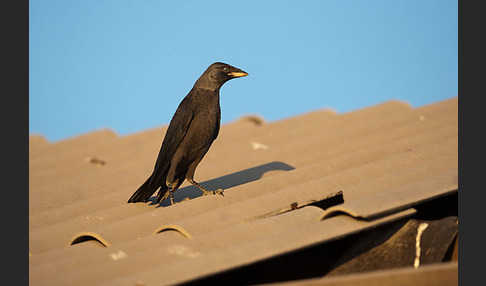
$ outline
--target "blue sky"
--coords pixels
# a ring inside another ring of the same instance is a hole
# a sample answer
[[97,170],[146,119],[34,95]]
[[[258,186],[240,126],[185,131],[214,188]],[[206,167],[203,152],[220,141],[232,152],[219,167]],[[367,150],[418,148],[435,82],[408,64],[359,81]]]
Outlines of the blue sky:
[[248,114],[259,114],[269,122],[322,108],[331,108],[338,112],[346,112],[392,99],[405,100],[415,107],[453,97],[458,95],[458,1],[442,0],[397,0],[213,1],[110,0],[30,0],[29,32],[29,134],[41,134],[52,142],[104,128],[110,128],[119,134],[124,135],[168,124],[179,103],[189,91],[197,78],[212,62],[223,61],[248,71],[249,76],[227,82],[221,90],[222,123],[226,123]]

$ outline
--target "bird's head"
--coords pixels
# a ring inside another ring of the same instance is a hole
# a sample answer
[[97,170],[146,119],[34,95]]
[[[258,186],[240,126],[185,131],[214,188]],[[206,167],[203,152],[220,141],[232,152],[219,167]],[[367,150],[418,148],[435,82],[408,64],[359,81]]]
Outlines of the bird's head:
[[243,77],[248,75],[247,73],[240,69],[230,65],[221,62],[217,62],[210,65],[206,70],[200,77],[196,83],[198,87],[211,89],[215,90],[220,88],[225,82],[234,78]]

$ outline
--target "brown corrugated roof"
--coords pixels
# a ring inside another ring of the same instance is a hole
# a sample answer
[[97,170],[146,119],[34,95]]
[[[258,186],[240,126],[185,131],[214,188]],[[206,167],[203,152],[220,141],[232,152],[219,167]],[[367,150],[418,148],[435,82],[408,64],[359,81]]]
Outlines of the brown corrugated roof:
[[[339,115],[329,110],[316,111],[272,123],[265,123],[257,118],[246,118],[222,126],[220,135],[196,171],[196,177],[209,189],[225,188],[224,196],[200,196],[200,191],[186,183],[176,192],[176,205],[126,204],[127,199],[151,172],[165,131],[165,127],[120,137],[110,130],[101,130],[52,144],[38,136],[31,136],[29,174],[30,185],[29,218],[30,282],[36,285],[79,285],[83,284],[132,285],[140,281],[147,285],[180,283],[216,273],[342,237],[414,214],[416,205],[457,191],[457,97],[416,109],[397,100]],[[325,209],[318,202],[331,198],[341,191],[345,202]]]
[[[360,286],[364,285],[371,286],[407,286],[411,285],[418,286],[454,286],[458,285],[458,266],[457,262],[444,263],[424,266],[418,269],[407,267],[391,270],[378,271],[362,274],[353,274],[339,277],[335,277],[323,279],[309,279],[276,284],[286,286],[314,286],[318,285],[327,286]],[[273,284],[266,284],[269,285],[275,285]]]

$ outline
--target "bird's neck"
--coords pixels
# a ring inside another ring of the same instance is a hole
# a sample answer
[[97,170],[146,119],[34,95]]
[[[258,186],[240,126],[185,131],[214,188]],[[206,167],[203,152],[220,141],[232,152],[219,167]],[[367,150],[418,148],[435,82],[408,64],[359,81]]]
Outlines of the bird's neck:
[[215,93],[219,94],[220,88],[220,87],[215,88],[213,87],[198,86],[194,86],[193,88],[198,90],[212,92],[210,93]]
[[219,89],[220,89],[222,85],[220,84],[215,83],[215,82],[210,80],[205,77],[202,77],[198,79],[194,85],[194,89],[195,88],[203,90],[208,90],[219,93]]
[[212,102],[215,104],[219,104],[220,91],[219,88],[215,90],[202,87],[198,86],[194,86],[192,92],[198,99],[196,100],[201,100],[205,102]]

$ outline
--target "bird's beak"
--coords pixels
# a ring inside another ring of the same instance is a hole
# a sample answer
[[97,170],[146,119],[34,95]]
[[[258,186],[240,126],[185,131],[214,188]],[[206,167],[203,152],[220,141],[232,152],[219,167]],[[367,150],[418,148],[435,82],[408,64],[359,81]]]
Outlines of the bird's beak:
[[245,72],[240,70],[240,71],[229,72],[228,74],[229,76],[234,78],[247,76],[249,74]]

